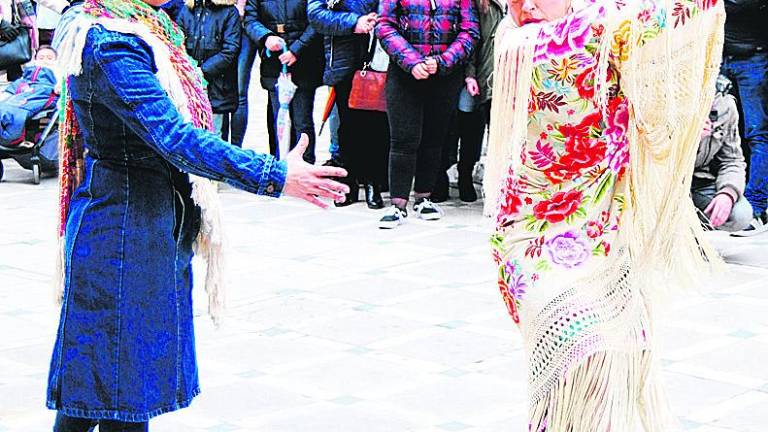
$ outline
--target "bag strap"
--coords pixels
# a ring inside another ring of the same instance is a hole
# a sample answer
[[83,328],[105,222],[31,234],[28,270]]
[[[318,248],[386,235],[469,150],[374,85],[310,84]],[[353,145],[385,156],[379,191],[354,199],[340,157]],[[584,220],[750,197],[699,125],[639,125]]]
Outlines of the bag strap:
[[20,14],[18,9],[18,5],[17,0],[12,0],[11,3],[11,16],[12,14],[11,20],[11,24],[15,26],[20,25],[21,21]]
[[376,40],[375,36],[372,31],[370,35],[369,46],[366,57],[364,60],[362,70],[364,71],[370,68],[371,63],[374,57],[376,48]]

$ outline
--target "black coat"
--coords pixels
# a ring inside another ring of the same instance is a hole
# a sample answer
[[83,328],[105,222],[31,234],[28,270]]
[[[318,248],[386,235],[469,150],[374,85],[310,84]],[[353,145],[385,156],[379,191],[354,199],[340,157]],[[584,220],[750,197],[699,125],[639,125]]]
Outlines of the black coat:
[[[324,37],[326,64],[324,75],[324,84],[332,85],[350,78],[356,70],[362,67],[364,59],[368,54],[368,48],[370,41],[370,36],[366,34],[355,34],[354,30],[359,17],[378,10],[379,0],[342,0],[330,2],[326,0],[308,0],[308,14],[310,22]],[[329,3],[333,4],[329,8]]]
[[766,23],[768,19],[768,1],[762,0],[725,0],[725,6],[727,14],[725,29],[725,55],[749,56],[768,49],[768,27]]
[[241,24],[238,10],[235,6],[235,0],[206,0],[204,6],[202,0],[188,0],[185,6],[179,7],[175,19],[186,35],[186,50],[198,62],[208,84],[208,92],[214,113],[224,113],[236,111],[238,104],[238,81],[237,68],[241,39]]
[[321,84],[324,65],[322,38],[309,23],[307,16],[307,0],[247,0],[245,8],[244,25],[244,31],[254,42],[258,44],[261,58],[260,72],[262,86],[269,90],[274,89],[275,81],[282,70],[282,66],[278,58],[282,52],[273,53],[268,57],[265,42],[269,36],[278,36],[285,40],[289,50],[297,57],[297,62],[289,69],[294,83],[303,88],[314,88]]

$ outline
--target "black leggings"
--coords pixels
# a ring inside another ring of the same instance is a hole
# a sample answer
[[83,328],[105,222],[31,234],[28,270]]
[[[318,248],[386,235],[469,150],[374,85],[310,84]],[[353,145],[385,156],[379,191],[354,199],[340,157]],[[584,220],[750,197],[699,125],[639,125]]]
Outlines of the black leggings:
[[98,423],[99,428],[99,432],[148,432],[148,422],[137,423],[108,420],[95,420],[75,417],[71,417],[58,413],[56,419],[53,432],[91,432]]
[[425,80],[417,80],[392,62],[389,68],[386,91],[391,139],[389,177],[391,197],[408,200],[415,176],[415,193],[426,194],[431,193],[442,164],[442,151],[452,122],[455,118],[463,74],[455,72],[445,76],[433,76]]

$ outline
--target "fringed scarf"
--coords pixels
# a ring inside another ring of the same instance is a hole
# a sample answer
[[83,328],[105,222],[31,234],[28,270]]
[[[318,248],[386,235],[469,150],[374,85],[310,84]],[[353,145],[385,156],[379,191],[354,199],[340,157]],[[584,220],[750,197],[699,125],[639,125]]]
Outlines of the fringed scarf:
[[[64,238],[71,200],[84,175],[84,148],[69,88],[71,77],[82,73],[82,56],[88,31],[93,25],[100,25],[109,30],[141,37],[152,49],[158,70],[156,76],[183,118],[197,128],[213,131],[213,113],[207,94],[205,80],[195,61],[187,54],[184,44],[184,34],[164,11],[153,8],[140,0],[86,0],[82,12],[74,19],[66,30],[66,35],[60,46],[59,57],[63,63],[64,78],[60,102],[60,132],[59,143],[60,165],[60,181],[58,238],[60,247],[59,256],[59,280],[57,284],[57,301],[63,299],[65,262]],[[223,238],[216,185],[208,179],[190,176],[192,186],[192,198],[201,209],[202,225],[195,244],[195,252],[207,260],[206,290],[209,298],[209,313],[214,322],[218,324],[225,302],[222,278],[223,266]]]
[[[655,359],[657,348],[653,332],[653,313],[669,287],[690,286],[716,269],[722,261],[706,241],[689,196],[691,178],[702,124],[712,105],[722,49],[724,14],[721,0],[582,0],[579,7],[601,7],[599,25],[603,35],[616,35],[619,28],[628,31],[631,51],[620,68],[619,83],[629,105],[628,138],[629,158],[626,209],[618,227],[619,248],[586,275],[564,271],[544,285],[524,286],[519,318],[529,369],[529,430],[533,432],[667,432],[671,420],[656,378]],[[526,171],[523,165],[530,126],[539,127],[547,118],[529,122],[538,51],[552,39],[537,25],[516,28],[509,17],[498,27],[495,50],[494,91],[489,149],[485,172],[486,214],[495,216],[506,198],[501,192],[511,166],[514,172]],[[593,101],[604,113],[611,89],[607,82],[612,37],[605,36],[596,49],[596,64]],[[650,5],[654,5],[667,29],[646,41],[641,24],[631,18]],[[523,232],[499,233],[506,254],[520,256],[530,242]]]

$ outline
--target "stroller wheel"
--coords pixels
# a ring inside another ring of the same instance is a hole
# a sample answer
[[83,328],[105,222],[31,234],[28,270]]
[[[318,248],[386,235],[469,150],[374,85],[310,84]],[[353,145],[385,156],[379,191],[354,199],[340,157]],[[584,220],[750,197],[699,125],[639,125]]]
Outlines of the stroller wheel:
[[40,166],[37,162],[36,164],[34,164],[32,168],[33,174],[33,181],[35,185],[39,185],[40,183]]
[[4,174],[4,167],[1,159],[0,161],[0,180],[1,182]]

